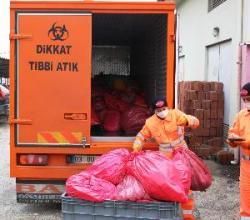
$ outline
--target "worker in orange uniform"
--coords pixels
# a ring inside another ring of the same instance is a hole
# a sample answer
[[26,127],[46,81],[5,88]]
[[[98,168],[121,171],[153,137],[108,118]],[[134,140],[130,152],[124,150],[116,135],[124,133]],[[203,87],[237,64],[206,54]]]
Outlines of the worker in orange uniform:
[[[142,129],[137,135],[133,145],[133,150],[137,152],[142,150],[144,142],[148,139],[154,138],[159,146],[159,150],[163,153],[170,158],[172,157],[173,149],[180,147],[188,147],[184,139],[184,127],[198,128],[199,124],[199,120],[195,117],[184,113],[177,109],[168,109],[165,99],[160,98],[153,103],[153,107],[155,114],[146,120],[146,122]],[[188,202],[182,204],[182,208],[184,217],[184,220],[194,220],[195,218],[193,214],[194,208],[194,201],[192,197],[192,193],[190,190],[189,198]]]
[[240,95],[244,102],[246,107],[237,114],[234,121],[233,126],[229,129],[228,140],[229,145],[233,147],[241,146],[242,150],[242,158],[240,164],[240,212],[241,220],[250,220],[250,82],[243,86]]

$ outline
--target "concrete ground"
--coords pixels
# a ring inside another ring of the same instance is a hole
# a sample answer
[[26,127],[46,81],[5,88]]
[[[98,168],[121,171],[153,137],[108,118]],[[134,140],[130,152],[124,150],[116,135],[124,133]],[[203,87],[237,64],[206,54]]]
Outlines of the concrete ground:
[[213,182],[211,187],[205,192],[195,192],[196,205],[200,214],[202,220],[239,220],[239,166],[223,166],[216,163],[212,161],[206,161],[213,175]]
[[[239,209],[239,183],[238,179],[239,173],[239,166],[221,166],[212,161],[206,161],[208,164],[213,174],[213,185],[205,192],[195,192],[196,203],[201,220],[234,220],[239,219],[238,215]],[[1,163],[0,176],[0,182],[2,186],[0,189],[0,220],[57,220],[62,219],[60,211],[60,206],[56,205],[45,205],[17,204],[15,198],[15,183],[14,179],[9,177],[9,126],[5,123],[0,123],[0,159]]]

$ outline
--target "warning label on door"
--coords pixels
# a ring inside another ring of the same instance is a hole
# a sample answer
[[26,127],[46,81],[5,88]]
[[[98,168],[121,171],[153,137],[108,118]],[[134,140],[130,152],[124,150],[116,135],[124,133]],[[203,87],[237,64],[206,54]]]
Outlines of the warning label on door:
[[[49,27],[48,31],[47,36],[53,44],[36,44],[34,48],[33,47],[33,52],[41,58],[41,60],[31,60],[28,62],[30,71],[42,71],[65,72],[79,72],[79,67],[78,62],[73,60],[71,61],[64,61],[65,56],[73,58],[72,54],[74,49],[74,45],[64,44],[70,36],[69,31],[65,24],[60,25],[55,22]],[[60,61],[55,61],[59,59],[53,59],[53,57],[61,57]],[[44,57],[50,57],[44,61]]]

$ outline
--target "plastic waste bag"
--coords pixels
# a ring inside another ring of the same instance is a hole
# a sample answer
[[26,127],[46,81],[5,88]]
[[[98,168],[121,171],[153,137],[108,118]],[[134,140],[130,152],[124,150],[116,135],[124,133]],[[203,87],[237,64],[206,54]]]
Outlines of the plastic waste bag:
[[177,158],[177,157],[182,159],[185,164],[189,167],[191,174],[191,190],[196,191],[205,191],[212,183],[212,177],[208,167],[207,166],[198,156],[187,148],[183,147],[182,147],[175,150],[174,157]]
[[105,102],[103,98],[104,97],[97,97],[91,102],[93,102],[94,110],[98,112],[104,110],[106,107]]
[[191,172],[189,168],[186,163],[183,162],[182,158],[178,157],[176,157],[171,159],[173,162],[175,167],[178,171],[180,174],[180,179],[184,190],[187,196],[190,190],[191,184]]
[[[180,166],[175,166],[175,160],[168,159],[165,155],[159,152],[153,151],[145,151],[147,152],[133,153],[131,156],[131,158],[127,165],[127,169],[128,173],[136,178],[142,185],[145,190],[151,198],[164,201],[170,201],[185,202],[189,199],[186,191],[190,184],[190,175],[186,175],[186,173],[181,170],[183,167],[188,173],[188,170],[184,164],[181,169]],[[187,184],[185,187],[185,181]],[[184,181],[185,177],[187,179]]]
[[96,125],[100,125],[101,123],[101,122],[98,116],[93,108],[91,110],[91,126]]
[[121,126],[124,131],[129,133],[134,131],[137,132],[142,128],[145,123],[147,118],[149,117],[149,113],[148,109],[141,107],[137,106],[133,106],[128,110],[123,113],[121,119]]
[[119,131],[120,129],[120,113],[118,111],[112,110],[107,110],[104,117],[103,126],[106,131],[115,132],[115,131]]
[[147,201],[151,200],[149,196],[145,191],[143,187],[140,182],[130,175],[127,175],[119,185],[117,185],[117,200],[126,201],[139,201],[143,200],[144,201],[149,200]]
[[94,162],[90,167],[86,169],[87,172],[99,178],[104,179],[111,182],[116,185],[120,183],[123,179],[126,173],[126,164],[129,158],[130,154],[128,150],[124,149],[117,149],[112,151],[111,151],[103,155]]
[[147,108],[147,105],[144,98],[142,96],[138,95],[137,95],[135,99],[135,104],[134,102],[135,105]]
[[80,173],[72,176],[67,179],[66,184],[66,193],[70,196],[72,197],[90,201],[97,202],[102,202],[106,200],[111,200],[116,198],[117,196],[116,189],[115,185],[103,179],[100,179],[86,172],[82,172]]
[[112,93],[105,93],[104,97],[107,108],[112,110],[116,110],[120,112],[123,112],[127,110],[128,108],[129,110],[130,105],[122,100],[119,96],[119,94],[117,94],[114,92]]

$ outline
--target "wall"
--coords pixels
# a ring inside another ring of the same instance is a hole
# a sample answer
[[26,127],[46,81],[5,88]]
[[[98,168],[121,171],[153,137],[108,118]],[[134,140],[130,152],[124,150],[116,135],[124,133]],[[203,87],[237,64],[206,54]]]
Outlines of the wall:
[[243,42],[246,44],[242,46],[242,78],[241,76],[242,85],[243,85],[248,82],[250,82],[250,1],[248,0],[244,0],[243,7],[244,7],[243,14]]
[[[238,92],[239,90],[238,75],[237,71],[238,67],[237,61],[238,57],[238,46],[241,41],[241,0],[228,0],[216,8],[209,12],[208,11],[208,0],[185,0],[177,6],[178,22],[178,37],[177,35],[178,44],[182,47],[181,52],[182,57],[184,57],[185,72],[183,77],[178,76],[178,58],[177,61],[177,80],[206,80],[207,68],[207,47],[227,40],[231,40],[232,54],[232,73],[228,83],[230,83],[230,97],[225,97],[230,99],[230,109],[226,110],[230,112],[230,122],[231,122],[235,114],[239,109],[239,101]],[[217,26],[220,30],[218,38],[213,36],[213,28]]]
[[243,4],[244,8],[243,13],[244,21],[243,19],[244,26],[243,24],[244,29],[243,40],[245,42],[250,42],[250,1],[248,0],[243,0]]

